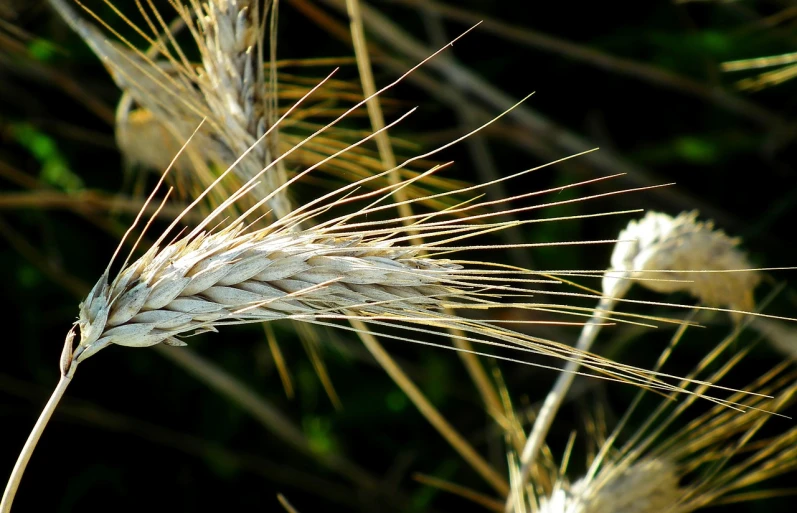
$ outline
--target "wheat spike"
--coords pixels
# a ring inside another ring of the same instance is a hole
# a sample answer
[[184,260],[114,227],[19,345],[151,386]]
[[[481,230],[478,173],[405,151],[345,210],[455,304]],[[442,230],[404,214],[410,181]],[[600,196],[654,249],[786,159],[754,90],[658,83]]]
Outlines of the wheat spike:
[[[362,100],[361,94],[345,81],[329,80],[317,94],[318,103],[296,111],[277,128],[271,126],[285,108],[278,105],[278,98],[293,102],[307,94],[319,80],[277,72],[278,63],[275,59],[275,3],[244,0],[225,0],[170,2],[178,21],[186,27],[200,56],[200,63],[190,62],[186,56],[193,48],[182,50],[158,11],[141,11],[149,23],[142,29],[120,14],[127,25],[141,36],[151,49],[144,53],[81,3],[84,10],[116,38],[112,40],[73,9],[69,0],[48,0],[51,4],[97,55],[124,94],[117,109],[116,141],[128,160],[161,171],[198,125],[204,121],[193,145],[183,151],[172,178],[184,196],[195,197],[219,175],[213,169],[225,169],[245,154],[235,167],[238,184],[245,182],[279,155],[290,152],[288,159],[278,161],[255,187],[255,197],[270,196],[268,207],[279,217],[291,209],[288,191],[272,195],[287,179],[286,167],[308,167],[358,140],[362,135],[358,130],[336,127],[303,143],[300,151],[290,151],[319,127],[318,118],[343,111],[334,107],[340,102],[348,104]],[[383,169],[371,150],[354,148],[333,161],[326,160],[319,169],[347,180],[369,176]],[[410,197],[421,197],[434,190],[455,188],[457,181],[433,178],[427,183],[414,182],[405,189]],[[218,190],[213,193],[216,205],[237,187],[230,179],[226,191]],[[438,208],[446,208],[456,203],[451,196],[439,196],[433,200]],[[269,11],[272,15],[271,27],[265,31]],[[263,40],[267,32],[271,36],[268,46]],[[379,182],[369,181],[366,186],[377,187]],[[267,129],[270,136],[262,137]]]
[[[238,173],[247,179],[256,175],[265,165],[271,167],[271,171],[263,176],[264,186],[256,188],[255,194],[264,195],[277,191],[288,180],[282,161],[270,166],[276,146],[273,140],[278,134],[277,130],[272,131],[271,137],[263,137],[271,123],[276,117],[276,83],[269,89],[265,82],[262,64],[264,51],[263,35],[265,31],[260,24],[259,2],[250,0],[212,0],[195,7],[200,35],[204,37],[204,44],[195,36],[201,53],[203,70],[197,81],[210,110],[222,128],[221,138],[234,155],[247,155],[237,164]],[[285,194],[272,194],[269,206],[279,218],[286,215],[292,208]],[[264,19],[269,10],[276,16],[277,2],[266,1]],[[274,67],[270,76],[276,80]],[[262,145],[255,143],[264,138]]]
[[[236,172],[245,182],[272,160],[272,142],[263,137],[267,129],[269,116],[275,116],[275,104],[267,104],[265,79],[262,67],[263,52],[262,29],[258,24],[260,17],[258,2],[239,0],[214,0],[209,2],[171,3],[190,31],[203,58],[199,68],[188,61],[180,48],[175,43],[171,53],[165,44],[147,38],[166,58],[155,61],[125,41],[124,45],[109,41],[99,30],[79,16],[65,0],[49,0],[52,5],[102,60],[118,86],[171,131],[171,135],[178,141],[185,141],[203,119],[209,121],[198,136],[206,140],[194,154],[203,161],[210,160],[224,167],[246,152],[236,167]],[[270,194],[286,181],[283,163],[272,167],[255,187],[259,196],[270,195],[269,207],[279,216],[290,211],[290,204],[283,194]],[[129,148],[134,134],[125,133],[130,129],[126,111],[122,109],[118,122],[120,146]],[[158,14],[163,31],[169,32]],[[276,131],[271,131],[271,136],[276,138]]]
[[[659,212],[649,212],[640,221],[631,221],[618,238],[625,241],[616,245],[611,257],[611,267],[604,277],[603,290],[606,296],[621,297],[634,282],[659,293],[686,292],[710,306],[721,306],[740,311],[730,313],[738,323],[744,314],[755,308],[753,292],[761,280],[760,273],[750,270],[752,266],[747,257],[738,247],[740,239],[730,237],[720,230],[715,230],[712,222],[697,222],[698,213],[693,211],[673,217]],[[719,273],[710,271],[737,271]]]
[[[447,307],[482,310],[506,306],[497,300],[504,294],[524,296],[524,284],[545,281],[528,271],[517,277],[476,262],[420,255],[421,251],[452,251],[470,246],[450,246],[448,242],[504,227],[506,223],[474,224],[464,220],[435,221],[432,213],[407,228],[400,224],[400,219],[354,223],[355,218],[390,210],[377,205],[306,229],[298,226],[310,213],[298,209],[267,228],[253,230],[241,220],[215,233],[198,229],[166,246],[154,245],[144,256],[124,268],[112,282],[105,273],[81,306],[78,324],[80,334],[77,361],[82,361],[111,344],[141,347],[162,343],[180,344],[177,336],[215,330],[220,325],[288,319],[325,324],[352,317],[380,326],[423,325],[414,332],[431,332],[454,325],[469,334],[471,340],[506,347],[513,347],[569,359],[574,351],[568,347],[518,333],[483,321],[470,320],[444,311]],[[652,377],[642,370],[626,368],[586,354],[586,367],[615,377],[640,382],[640,376]],[[424,246],[407,245],[409,229],[424,231],[427,242]],[[331,206],[351,203],[356,197],[349,196]],[[322,205],[311,210],[328,210],[331,205]],[[219,209],[203,223],[222,213]]]
[[[674,218],[665,214],[651,211],[639,220],[633,220],[621,231],[611,256],[611,266],[602,277],[602,295],[596,307],[592,319],[583,328],[575,347],[583,351],[589,351],[602,326],[599,321],[611,313],[635,282],[652,290],[662,293],[685,291],[697,297],[710,307],[727,306],[733,319],[738,323],[755,308],[753,292],[760,281],[760,273],[753,269],[745,254],[737,247],[740,240],[715,229],[711,222],[697,222],[697,212],[683,213]],[[565,373],[560,374],[548,395],[533,426],[521,456],[521,477],[525,480],[552,424],[556,414],[574,378],[572,371],[578,370],[578,361],[572,361],[567,364]]]

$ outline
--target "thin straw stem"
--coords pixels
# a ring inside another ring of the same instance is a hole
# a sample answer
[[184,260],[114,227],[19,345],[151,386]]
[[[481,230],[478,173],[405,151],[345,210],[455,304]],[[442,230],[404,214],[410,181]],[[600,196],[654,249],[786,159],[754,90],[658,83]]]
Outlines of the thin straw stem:
[[[581,364],[581,358],[568,361],[563,372],[559,374],[553,387],[548,394],[536,419],[521,455],[521,482],[525,482],[538,453],[544,444],[545,438],[560,407],[575,377],[575,372]],[[604,316],[612,311],[617,299],[606,296],[600,300],[592,316],[582,329],[576,347],[580,351],[589,351],[602,326],[601,320]],[[506,505],[507,511],[511,511],[513,507],[512,497],[509,497]]]
[[23,475],[34,450],[43,432],[51,417],[72,379],[73,372],[62,374],[59,382],[45,406],[19,455],[6,486],[0,505],[0,513],[10,513],[12,504]]

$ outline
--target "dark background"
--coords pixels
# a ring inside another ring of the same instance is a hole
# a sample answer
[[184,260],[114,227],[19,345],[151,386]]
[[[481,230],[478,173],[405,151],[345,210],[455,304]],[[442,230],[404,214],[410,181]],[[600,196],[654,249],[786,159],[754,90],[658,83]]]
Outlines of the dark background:
[[[462,123],[454,106],[464,104],[492,117],[501,110],[484,99],[497,90],[514,100],[537,91],[525,104],[533,122],[510,116],[481,133],[498,176],[532,167],[583,148],[600,146],[601,152],[537,173],[508,187],[514,193],[627,171],[627,176],[582,192],[676,182],[665,189],[627,194],[548,211],[549,217],[639,207],[674,214],[695,208],[731,235],[741,236],[754,266],[795,266],[795,220],[794,119],[797,82],[788,82],[753,93],[735,90],[735,81],[753,73],[725,74],[719,68],[723,61],[791,52],[797,47],[794,2],[530,2],[505,0],[498,2],[448,2],[460,9],[442,11],[441,24],[448,39],[470,27],[470,17],[487,20],[446,53],[492,88],[456,83],[432,64],[421,70],[434,80],[435,90],[425,90],[409,80],[389,92],[401,108],[421,107],[393,133],[428,148],[454,138],[485,117]],[[409,511],[482,510],[479,506],[417,483],[411,476],[418,471],[489,493],[489,489],[440,437],[354,339],[344,332],[326,336],[322,353],[344,408],[336,412],[289,324],[274,327],[294,379],[296,398],[287,400],[260,326],[238,327],[190,340],[193,348],[265,397],[303,434],[315,458],[301,453],[270,433],[245,412],[151,350],[111,348],[84,364],[38,447],[17,498],[15,511],[168,510],[278,510],[275,493],[283,492],[299,511]],[[0,362],[0,467],[5,476],[57,377],[57,362],[65,333],[77,314],[77,291],[98,278],[130,216],[80,204],[79,191],[132,192],[114,143],[111,114],[120,94],[97,58],[43,2],[9,1],[5,22],[24,31],[29,40],[4,27],[0,82],[0,218],[4,332]],[[385,341],[387,346],[450,422],[503,472],[507,463],[501,435],[489,419],[456,354]],[[353,51],[330,30],[348,23],[334,3],[283,1],[279,29],[280,58],[349,56]],[[582,430],[570,468],[575,479],[587,451],[583,420],[602,408],[609,422],[622,414],[634,391],[583,381],[581,395],[564,407],[549,441],[558,457],[572,429]],[[632,364],[650,366],[672,335],[671,328],[642,332],[607,331],[596,349]],[[518,234],[526,242],[614,238],[630,217],[533,225]],[[531,259],[535,268],[603,269],[608,266],[609,245],[538,249],[513,257]],[[725,316],[701,317],[708,327],[690,331],[667,369],[683,375],[732,329]],[[501,362],[500,367],[516,407],[522,409],[542,398],[556,374]],[[402,2],[370,2],[418,43],[430,48],[430,13]],[[741,387],[785,358],[761,342],[729,381]],[[471,181],[484,180],[467,145],[462,144],[437,158],[456,161],[449,175]],[[382,483],[382,495],[368,494],[362,480],[318,463],[331,455],[347,458]],[[72,201],[16,203],[13,195],[25,190],[25,177],[76,198]],[[717,511],[792,511],[790,498],[718,507]],[[794,316],[794,291],[788,283],[767,308],[768,313]],[[377,34],[369,39],[382,51],[411,67],[416,61]],[[760,300],[794,276],[792,272],[772,272],[757,292]],[[125,34],[131,33],[100,0],[87,4]],[[635,288],[633,298],[694,304],[689,296],[662,297]],[[387,84],[396,75],[376,56],[376,83]],[[775,418],[767,425],[771,435],[793,427],[793,420]],[[629,308],[664,315],[685,315],[671,308]],[[770,482],[773,489],[794,484],[794,474]],[[321,26],[308,14],[327,13],[333,23]],[[116,2],[121,11],[135,14],[134,2]],[[558,332],[566,343],[576,340],[576,330]],[[338,76],[356,80],[356,68],[348,67]],[[492,251],[488,257],[505,262],[511,255]],[[751,332],[738,340],[740,346],[757,340]],[[639,412],[642,419],[659,399],[653,399]],[[100,106],[93,109],[78,97],[89,98]],[[321,78],[328,69],[307,72]]]

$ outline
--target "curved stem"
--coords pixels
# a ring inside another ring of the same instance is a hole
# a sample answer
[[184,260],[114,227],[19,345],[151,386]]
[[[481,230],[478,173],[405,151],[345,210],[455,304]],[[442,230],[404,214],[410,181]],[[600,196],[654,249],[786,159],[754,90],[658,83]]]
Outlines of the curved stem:
[[[568,362],[563,371],[558,376],[553,388],[548,394],[531,430],[520,459],[521,465],[521,483],[525,483],[528,478],[534,461],[543,444],[557,412],[563,401],[580,365],[581,359],[577,359]],[[602,326],[601,322],[604,314],[611,313],[617,300],[611,297],[603,297],[599,302],[591,318],[582,329],[575,349],[582,351],[589,351]],[[507,499],[507,511],[512,509],[512,497]]]
[[43,431],[71,381],[74,370],[74,364],[70,372],[63,373],[59,382],[33,428],[18,458],[10,476],[0,504],[0,513],[9,513],[23,474]]

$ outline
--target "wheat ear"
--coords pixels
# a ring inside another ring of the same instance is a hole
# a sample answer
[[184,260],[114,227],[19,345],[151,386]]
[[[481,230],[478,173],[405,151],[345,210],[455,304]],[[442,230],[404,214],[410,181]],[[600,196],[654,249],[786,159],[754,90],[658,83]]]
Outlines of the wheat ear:
[[[611,257],[611,267],[604,275],[602,285],[603,296],[599,301],[592,318],[583,328],[575,347],[583,351],[589,351],[601,328],[601,321],[613,311],[619,299],[623,298],[633,283],[638,283],[645,287],[661,293],[685,291],[710,306],[725,306],[735,322],[741,321],[746,313],[754,309],[753,291],[760,281],[760,273],[754,269],[744,253],[738,249],[739,239],[730,237],[720,230],[715,230],[712,222],[697,222],[697,212],[683,213],[675,217],[656,212],[649,212],[640,221],[633,220],[620,233]],[[560,374],[544,402],[536,419],[520,458],[522,479],[527,479],[534,461],[574,378],[572,371],[578,370],[579,362],[568,362],[565,373]]]
[[[273,115],[276,108],[273,99],[276,95],[276,85],[266,87],[263,68],[263,29],[259,24],[261,16],[257,2],[249,0],[214,0],[206,2],[191,1],[189,7],[174,1],[172,5],[193,36],[202,57],[201,67],[194,66],[176,43],[159,15],[155,18],[172,44],[174,55],[167,48],[166,44],[147,38],[166,59],[156,61],[136,48],[91,12],[86,11],[118,36],[124,45],[111,42],[95,27],[79,16],[66,0],[49,0],[51,4],[101,59],[119,87],[127,93],[179,141],[185,141],[203,119],[208,123],[198,135],[200,149],[187,155],[211,160],[224,167],[239,158],[234,172],[245,182],[272,160],[273,138],[278,132],[269,129],[269,137],[264,137],[268,124],[268,117]],[[290,211],[290,204],[284,194],[271,194],[286,181],[283,163],[269,167],[271,171],[255,185],[256,195],[263,196],[270,195],[269,207],[279,216]],[[125,134],[126,123],[121,123],[118,136],[124,148],[131,137]],[[155,23],[147,16],[147,20],[154,31]],[[133,26],[142,35],[143,30]]]

